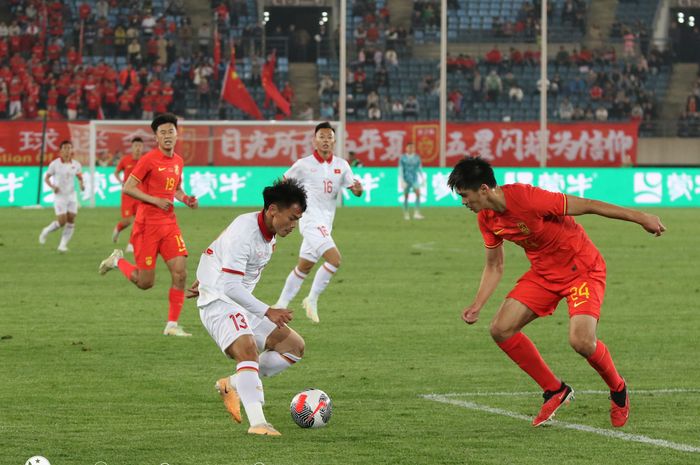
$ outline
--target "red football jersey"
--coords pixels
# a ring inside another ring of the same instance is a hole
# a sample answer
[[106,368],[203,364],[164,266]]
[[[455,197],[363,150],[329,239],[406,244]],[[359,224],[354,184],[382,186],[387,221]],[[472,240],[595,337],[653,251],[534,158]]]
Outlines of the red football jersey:
[[132,155],[127,154],[120,159],[116,167],[116,172],[118,173],[123,171],[123,178],[124,182],[127,180],[136,164],[136,160],[133,159]]
[[[180,185],[184,163],[182,158],[174,152],[172,157],[167,156],[156,147],[142,156],[138,161],[130,175],[140,182],[139,188],[144,192],[153,196],[167,199],[173,203],[175,193]],[[176,223],[174,208],[170,208],[167,212],[149,203],[144,202],[137,211],[136,221],[151,224],[163,224]]]
[[491,210],[481,210],[477,216],[479,226],[487,248],[499,247],[505,239],[517,244],[525,250],[533,271],[547,280],[555,282],[565,282],[593,267],[598,259],[602,259],[599,252],[584,230],[571,216],[567,216],[567,200],[565,194],[551,192],[525,184],[511,184],[501,186],[506,201],[506,210],[502,213]]

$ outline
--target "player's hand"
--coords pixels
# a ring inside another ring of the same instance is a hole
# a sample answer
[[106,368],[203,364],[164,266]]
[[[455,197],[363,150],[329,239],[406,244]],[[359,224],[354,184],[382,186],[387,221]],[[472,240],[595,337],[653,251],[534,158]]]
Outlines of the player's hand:
[[477,322],[478,320],[481,309],[473,304],[464,309],[462,313],[462,318],[465,323],[471,325]]
[[157,207],[167,212],[171,210],[172,208],[172,202],[166,199],[158,197],[154,197],[154,201],[152,203]]
[[354,180],[354,182],[350,189],[356,197],[361,195],[363,191],[363,187],[360,181],[358,180]]
[[283,328],[286,324],[292,320],[292,311],[288,309],[279,309],[270,307],[265,314],[270,320],[278,326],[278,328]]
[[198,290],[199,285],[199,281],[195,280],[190,287],[186,291],[186,298],[191,299],[189,298],[194,298],[199,296],[199,288]]
[[84,184],[81,183],[79,187],[80,187],[81,192],[85,190],[85,188]]
[[187,196],[187,195],[183,197],[183,203],[185,203],[189,208],[194,209],[198,208],[198,200],[196,196]]
[[60,190],[58,186],[54,186],[53,188],[53,192],[56,194],[59,194]]
[[660,236],[666,229],[664,225],[661,222],[659,217],[655,215],[644,213],[644,217],[642,222],[639,223],[646,231],[655,235],[656,236]]

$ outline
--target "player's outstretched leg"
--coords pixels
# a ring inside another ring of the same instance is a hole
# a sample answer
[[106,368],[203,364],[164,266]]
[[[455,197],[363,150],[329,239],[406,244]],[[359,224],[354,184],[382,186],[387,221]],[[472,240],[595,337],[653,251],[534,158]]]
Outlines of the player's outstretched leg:
[[292,301],[299,291],[307,275],[299,270],[297,265],[289,274],[287,278],[283,289],[277,302],[273,306],[273,308],[288,308],[289,303]]
[[56,220],[54,220],[54,221],[44,228],[42,230],[39,236],[39,243],[43,246],[46,242],[48,234],[61,228],[61,227],[60,223]]
[[320,295],[326,288],[337,271],[339,267],[333,265],[326,261],[317,271],[309,294],[302,302],[307,317],[314,323],[319,323],[318,308],[318,298]]

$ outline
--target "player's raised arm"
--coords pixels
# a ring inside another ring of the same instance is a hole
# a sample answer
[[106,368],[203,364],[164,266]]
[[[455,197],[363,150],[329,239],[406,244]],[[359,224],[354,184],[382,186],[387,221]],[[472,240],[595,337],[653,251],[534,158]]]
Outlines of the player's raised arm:
[[640,211],[619,206],[605,202],[568,195],[566,195],[567,204],[566,213],[573,216],[588,214],[594,214],[610,218],[633,222],[638,224],[643,227],[646,231],[659,237],[666,229],[658,216]]
[[485,262],[478,291],[473,303],[464,309],[462,315],[462,319],[468,324],[474,324],[478,319],[481,310],[495,290],[499,283],[503,274],[504,264],[504,248],[501,244],[493,248],[486,248],[486,253]]

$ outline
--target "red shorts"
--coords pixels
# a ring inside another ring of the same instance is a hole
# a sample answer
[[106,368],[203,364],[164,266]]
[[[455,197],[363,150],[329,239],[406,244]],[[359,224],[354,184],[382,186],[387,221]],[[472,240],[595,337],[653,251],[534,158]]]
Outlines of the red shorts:
[[606,270],[604,261],[600,258],[593,267],[566,283],[555,283],[546,280],[539,275],[530,270],[521,277],[507,296],[524,304],[540,317],[551,315],[555,310],[560,300],[566,298],[570,317],[580,314],[590,315],[599,320],[604,297],[606,282]]
[[166,224],[149,224],[136,222],[133,229],[131,239],[134,249],[136,265],[140,269],[154,269],[156,265],[156,258],[159,253],[166,262],[178,256],[189,256],[178,225],[176,223]]
[[121,200],[121,214],[122,218],[126,218],[131,217],[136,215],[137,206],[140,202],[136,199],[132,197],[122,193]]

